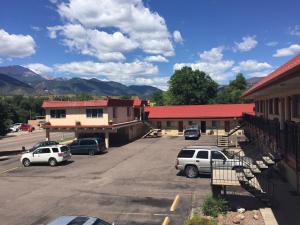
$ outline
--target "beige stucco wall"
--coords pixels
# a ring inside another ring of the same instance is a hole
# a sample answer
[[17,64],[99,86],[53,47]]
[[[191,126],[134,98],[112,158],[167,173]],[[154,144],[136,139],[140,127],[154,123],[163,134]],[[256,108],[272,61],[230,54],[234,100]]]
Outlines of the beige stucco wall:
[[[225,122],[226,120],[230,121],[230,129],[232,129],[236,126],[238,125],[238,121],[233,119],[217,119],[214,121],[219,121],[219,125],[217,128],[213,128],[212,125],[212,119],[181,119],[183,120],[177,119],[152,119],[148,121],[156,128],[157,128],[157,122],[160,121],[161,123],[162,133],[163,135],[174,136],[183,135],[183,133],[178,132],[178,123],[179,121],[183,121],[183,126],[185,130],[185,127],[189,126],[189,121],[193,121],[193,124],[198,124],[200,129],[201,124],[201,120],[206,122],[206,134],[221,135],[222,135],[226,134],[225,129]],[[167,121],[171,121],[171,126],[167,128]],[[241,131],[237,131],[238,135],[243,133],[242,129]]]
[[51,118],[50,115],[50,109],[46,109],[46,121],[51,123],[51,125],[60,125],[71,126],[76,124],[76,121],[79,121],[81,125],[108,125],[109,121],[112,120],[114,124],[115,123],[119,123],[126,122],[134,120],[134,115],[133,108],[129,106],[130,112],[131,112],[129,118],[127,115],[127,107],[116,107],[116,113],[117,117],[113,119],[113,107],[106,107],[102,108],[103,110],[103,117],[99,118],[88,118],[86,115],[86,109],[98,108],[100,107],[90,107],[82,108],[84,107],[79,107],[77,108],[65,108],[66,111],[66,118]]
[[[50,115],[50,109],[46,109],[46,121],[51,123],[51,125],[61,125],[72,126],[76,124],[76,121],[79,121],[81,125],[108,125],[108,116],[107,109],[103,107],[103,117],[99,118],[88,118],[86,115],[86,109],[88,108],[83,108],[79,107],[81,108],[65,108],[66,112],[66,118],[51,118]],[[90,108],[94,108],[92,107],[87,107]]]

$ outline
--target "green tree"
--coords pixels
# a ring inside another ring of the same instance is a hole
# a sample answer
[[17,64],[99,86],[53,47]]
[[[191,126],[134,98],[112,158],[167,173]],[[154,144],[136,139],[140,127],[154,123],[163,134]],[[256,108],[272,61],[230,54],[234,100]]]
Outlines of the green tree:
[[153,93],[150,97],[151,101],[153,101],[154,102],[156,106],[160,106],[165,105],[164,100],[164,92],[162,91],[157,91]]
[[170,79],[169,84],[169,92],[171,104],[183,105],[184,104],[190,105],[197,104],[208,104],[209,100],[216,97],[218,85],[209,75],[204,72],[197,70],[193,70],[189,67],[183,67],[182,69],[176,70]]
[[8,106],[7,105],[2,99],[0,102],[0,136],[2,136],[6,134],[9,130],[9,126],[11,122],[9,118],[9,115],[7,109]]
[[229,103],[234,104],[239,103],[243,103],[243,102],[240,97],[242,93],[246,90],[247,86],[247,83],[245,77],[244,78],[243,74],[240,73],[236,76],[235,80],[230,81],[229,85],[224,88],[223,90],[219,91],[219,92],[215,100],[216,103],[220,103],[227,104]]

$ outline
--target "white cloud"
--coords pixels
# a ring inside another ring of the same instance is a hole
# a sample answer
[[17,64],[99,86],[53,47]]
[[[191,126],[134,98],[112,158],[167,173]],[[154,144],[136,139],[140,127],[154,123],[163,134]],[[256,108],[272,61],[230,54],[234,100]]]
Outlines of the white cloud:
[[10,34],[5,31],[6,30],[0,29],[0,56],[7,57],[13,57],[22,58],[28,56],[29,56],[35,53],[35,49],[36,45],[33,38],[29,35],[15,34]]
[[236,66],[232,68],[232,71],[236,73],[243,72],[247,72],[260,71],[268,69],[271,69],[272,67],[269,63],[265,62],[258,62],[257,60],[249,59],[250,60],[241,61],[238,66]]
[[40,63],[35,63],[31,64],[28,64],[24,66],[26,67],[38,74],[47,74],[53,72],[53,69],[50,67]]
[[247,36],[242,38],[242,42],[235,42],[234,52],[235,51],[246,52],[251,50],[251,49],[255,48],[258,42],[257,41],[255,36]]
[[103,31],[100,31],[96,29],[87,29],[82,26],[78,24],[68,24],[63,26],[49,27],[50,32],[50,36],[55,38],[58,32],[64,37],[63,44],[67,46],[71,50],[76,51],[84,55],[88,55],[93,56],[97,58],[102,61],[120,61],[126,59],[122,52],[126,52],[132,50],[137,47],[137,43],[131,40],[119,32],[114,32],[113,34],[109,34]]
[[169,62],[167,61],[169,60],[164,57],[160,55],[156,55],[154,56],[149,56],[145,57],[145,58],[144,60],[148,62]]
[[289,34],[295,36],[299,36],[300,38],[300,26],[298,25],[293,26],[295,27],[290,27],[289,30]]
[[189,66],[190,67],[194,70],[198,70],[203,71],[207,73],[215,80],[219,82],[221,82],[226,81],[231,75],[232,77],[232,73],[230,70],[234,64],[234,60],[224,60],[223,57],[223,47],[220,47],[216,48],[212,48],[212,49],[208,51],[204,51],[203,53],[199,54],[200,58],[197,63],[178,63],[173,66],[173,69],[176,70],[180,69],[185,66]]
[[277,41],[274,41],[266,43],[266,45],[270,47],[277,46],[279,43]]
[[[145,53],[154,54],[159,54],[166,57],[174,55],[174,49],[171,41],[171,37],[164,20],[158,13],[152,12],[144,6],[142,0],[102,0],[100,5],[98,0],[69,0],[68,2],[64,2],[57,5],[58,11],[61,16],[67,24],[60,26],[49,27],[49,37],[56,38],[58,33],[62,35],[64,39],[64,44],[77,50],[82,54],[86,54],[94,56],[103,61],[112,60],[122,60],[126,57],[122,53],[138,48],[142,49]],[[74,28],[79,29],[79,25],[85,34],[67,33],[66,28]],[[117,31],[112,34],[105,32],[111,28]],[[117,33],[117,37],[113,36]]]
[[273,57],[281,57],[293,55],[299,52],[300,52],[300,45],[298,44],[294,44],[290,45],[291,46],[285,48],[277,49],[275,54],[273,54]]
[[36,26],[31,26],[30,28],[35,31],[37,32],[42,30],[40,27]]
[[173,38],[176,43],[183,43],[183,39],[180,32],[177,30],[176,29],[173,33]]
[[135,79],[135,83],[138,85],[149,85],[154,86],[162,90],[167,90],[168,88],[168,82],[170,78],[171,77],[152,77],[150,78],[137,78]]
[[210,49],[212,50],[206,51],[205,51],[199,54],[200,59],[204,61],[213,62],[217,62],[222,60],[223,56],[223,47],[217,47],[215,48]]
[[109,80],[117,81],[125,83],[134,83],[134,80],[139,77],[151,77],[158,74],[158,70],[157,66],[153,65],[153,64],[136,60],[136,61],[128,63],[112,62],[102,63],[90,61],[73,62],[64,64],[60,64],[54,65],[54,69],[58,72],[61,72],[69,74],[88,76],[95,77],[99,77],[103,76]]

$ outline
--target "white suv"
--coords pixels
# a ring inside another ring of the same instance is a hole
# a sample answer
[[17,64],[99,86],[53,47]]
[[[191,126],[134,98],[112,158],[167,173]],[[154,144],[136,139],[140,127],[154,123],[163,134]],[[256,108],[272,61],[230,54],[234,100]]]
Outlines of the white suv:
[[[199,173],[210,174],[211,172],[211,166],[221,169],[236,169],[244,167],[244,163],[237,157],[230,155],[225,151],[215,146],[190,146],[182,149],[179,153],[177,157],[175,168],[178,170],[183,171],[188,178],[193,178],[197,177]],[[249,162],[247,161],[251,160],[244,156],[244,162]]]
[[24,153],[21,158],[21,160],[20,160],[25,167],[29,166],[33,163],[49,163],[50,166],[56,166],[57,164],[68,160],[71,159],[71,154],[69,149],[68,146],[64,145],[54,145],[50,146],[40,147],[31,152]]

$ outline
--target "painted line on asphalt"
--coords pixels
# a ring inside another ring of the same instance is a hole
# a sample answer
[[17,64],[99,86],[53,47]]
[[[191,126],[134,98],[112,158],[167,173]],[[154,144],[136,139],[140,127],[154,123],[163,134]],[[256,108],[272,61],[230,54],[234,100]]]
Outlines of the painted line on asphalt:
[[20,167],[13,167],[15,168],[8,169],[0,172],[0,174],[2,174],[15,170],[19,168]]
[[170,209],[171,212],[174,212],[176,209],[178,205],[180,197],[178,193],[175,197]]
[[168,225],[170,223],[170,219],[168,215],[167,217],[165,217],[163,222],[162,225]]

